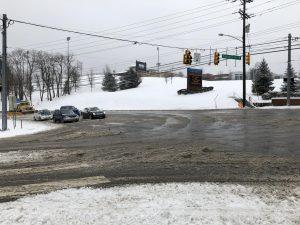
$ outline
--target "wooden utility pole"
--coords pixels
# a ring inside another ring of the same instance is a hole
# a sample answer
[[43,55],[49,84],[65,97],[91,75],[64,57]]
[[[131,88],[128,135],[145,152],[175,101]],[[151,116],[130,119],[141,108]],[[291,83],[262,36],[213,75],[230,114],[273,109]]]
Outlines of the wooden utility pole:
[[242,13],[243,25],[243,109],[246,105],[246,2],[248,1],[244,0],[243,1],[243,9]]
[[287,77],[287,106],[290,106],[291,90],[291,42],[292,36],[290,33],[288,36],[288,60]]
[[7,70],[6,72],[7,64],[7,51],[6,53],[7,47],[7,33],[6,35],[7,27],[7,15],[5,14],[3,14],[2,23],[2,89],[1,93],[2,97],[2,131],[6,131],[7,129],[7,96],[8,92],[7,81]]

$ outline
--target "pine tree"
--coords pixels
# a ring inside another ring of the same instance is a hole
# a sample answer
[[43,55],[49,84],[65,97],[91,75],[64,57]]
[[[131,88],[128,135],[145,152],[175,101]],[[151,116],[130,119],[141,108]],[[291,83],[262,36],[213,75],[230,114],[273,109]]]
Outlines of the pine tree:
[[119,86],[120,89],[123,90],[127,89],[134,88],[138,87],[142,81],[141,78],[133,68],[130,68],[129,70],[120,77]]
[[260,63],[258,67],[253,81],[252,88],[252,92],[257,94],[260,95],[261,95],[270,91],[274,90],[273,84],[272,80],[273,82],[272,74],[265,59],[263,59],[261,63]]
[[106,68],[104,70],[104,78],[102,82],[102,90],[110,92],[114,92],[118,89],[116,80],[114,76],[111,72],[110,68],[107,65]]
[[[290,88],[291,93],[293,93],[297,92],[298,86],[297,82],[296,81],[296,74],[294,68],[289,64],[287,68],[285,73],[285,77],[287,77],[288,72],[290,72],[290,77],[294,79],[291,79]],[[287,92],[287,82],[284,82],[282,86],[281,87],[281,91],[283,92]]]

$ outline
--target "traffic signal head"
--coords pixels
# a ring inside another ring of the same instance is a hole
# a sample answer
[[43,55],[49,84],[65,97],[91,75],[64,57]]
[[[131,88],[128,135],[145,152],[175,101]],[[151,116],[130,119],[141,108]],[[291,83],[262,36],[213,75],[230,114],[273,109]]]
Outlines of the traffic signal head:
[[249,65],[250,65],[250,53],[248,51],[246,54],[246,64]]
[[186,49],[188,50],[185,50],[185,52],[183,60],[183,64],[190,65],[192,64],[192,56],[190,50]]
[[216,51],[215,50],[214,57],[214,65],[218,65],[220,61],[220,54]]

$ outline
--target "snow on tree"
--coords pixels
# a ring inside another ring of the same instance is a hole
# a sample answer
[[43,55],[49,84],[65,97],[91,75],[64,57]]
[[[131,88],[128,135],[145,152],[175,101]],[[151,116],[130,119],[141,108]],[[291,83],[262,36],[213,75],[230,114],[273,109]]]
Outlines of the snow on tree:
[[114,92],[117,91],[118,88],[116,80],[109,67],[107,65],[106,68],[104,70],[104,78],[102,82],[102,90],[110,92]]
[[[293,93],[297,92],[297,91],[299,87],[299,83],[296,79],[297,77],[294,69],[291,64],[288,64],[288,66],[285,73],[285,77],[287,78],[288,73],[290,73],[290,77],[294,79],[291,79],[290,88],[291,93]],[[287,92],[287,82],[284,82],[282,86],[281,87],[281,91],[283,92]]]
[[265,59],[263,59],[261,63],[260,63],[258,67],[253,81],[252,88],[252,92],[257,94],[260,95],[261,95],[270,91],[274,90],[273,83],[273,79],[272,74],[267,63]]
[[141,84],[142,80],[141,78],[133,68],[130,68],[129,70],[120,77],[119,86],[120,89],[122,90],[134,88],[138,87]]

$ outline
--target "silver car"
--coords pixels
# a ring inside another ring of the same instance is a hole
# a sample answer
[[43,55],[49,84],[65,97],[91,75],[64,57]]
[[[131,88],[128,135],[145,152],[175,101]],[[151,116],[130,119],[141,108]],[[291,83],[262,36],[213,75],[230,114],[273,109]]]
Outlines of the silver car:
[[52,115],[50,111],[46,109],[42,109],[44,110],[37,110],[34,112],[33,119],[36,121],[50,120],[52,119]]

